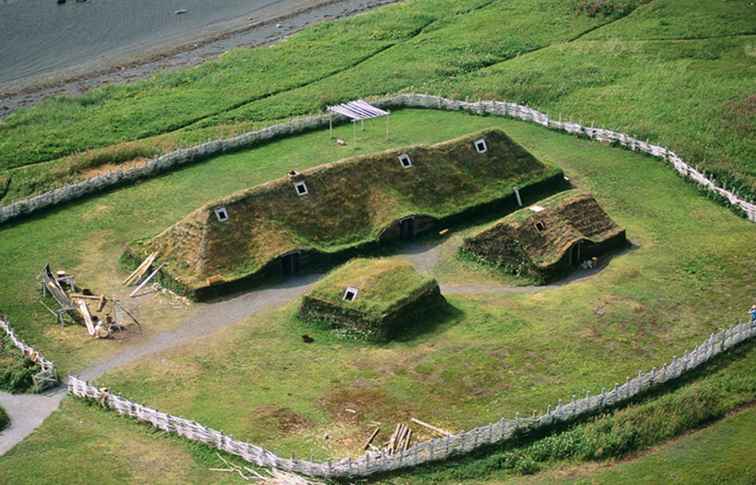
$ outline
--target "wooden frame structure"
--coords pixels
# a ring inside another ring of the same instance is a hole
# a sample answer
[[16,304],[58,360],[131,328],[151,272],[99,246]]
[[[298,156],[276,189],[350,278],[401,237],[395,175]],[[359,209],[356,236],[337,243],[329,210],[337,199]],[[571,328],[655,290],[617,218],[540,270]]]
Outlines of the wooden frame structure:
[[346,117],[351,120],[353,128],[353,137],[355,145],[357,141],[357,133],[356,126],[358,122],[361,124],[361,129],[364,130],[364,121],[370,119],[382,117],[386,118],[386,140],[389,136],[389,118],[390,112],[371,105],[363,100],[357,100],[342,104],[327,107],[329,115],[329,135],[333,139],[333,115],[336,114]]

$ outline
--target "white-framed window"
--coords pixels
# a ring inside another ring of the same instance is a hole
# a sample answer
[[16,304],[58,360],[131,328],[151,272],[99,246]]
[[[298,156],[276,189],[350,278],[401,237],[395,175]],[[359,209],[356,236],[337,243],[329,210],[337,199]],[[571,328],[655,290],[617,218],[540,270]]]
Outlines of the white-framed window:
[[545,229],[545,225],[543,221],[538,221],[535,223],[535,227],[539,232],[543,232]]
[[215,215],[219,222],[224,222],[228,221],[229,217],[228,210],[224,207],[219,207],[214,209],[214,211]]
[[403,168],[410,168],[413,164],[411,157],[407,154],[405,153],[400,155],[399,154],[399,159],[400,163]]
[[303,181],[299,181],[294,184],[294,185],[297,195],[302,196],[307,195],[308,193],[308,189],[306,183]]
[[474,146],[477,152],[482,154],[487,152],[487,145],[486,140],[482,138],[482,139],[477,140],[474,142]]
[[348,302],[352,302],[356,299],[359,292],[360,291],[356,288],[350,287],[345,290],[343,297],[343,300]]

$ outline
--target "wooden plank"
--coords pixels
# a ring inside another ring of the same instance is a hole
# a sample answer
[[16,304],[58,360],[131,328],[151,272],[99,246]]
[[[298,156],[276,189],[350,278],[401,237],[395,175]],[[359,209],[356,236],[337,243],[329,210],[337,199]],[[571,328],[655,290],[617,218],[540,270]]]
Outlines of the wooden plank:
[[371,434],[363,446],[362,450],[367,450],[370,446],[380,430],[380,427],[377,427]]
[[78,300],[77,304],[79,311],[83,318],[89,334],[91,336],[95,336],[95,328],[88,306],[84,300]]
[[442,429],[429,424],[413,417],[411,420],[414,423],[424,427],[442,436],[451,436],[451,433]]
[[79,299],[99,300],[105,296],[103,295],[87,295],[79,293],[72,293],[68,295],[72,298]]
[[148,283],[155,277],[165,264],[164,262],[163,264],[159,265],[157,269],[155,269],[146,279],[145,277],[144,281],[128,296],[133,297]]
[[96,310],[98,313],[102,311],[104,307],[107,300],[106,299],[104,295],[101,295],[98,303],[97,310]]
[[129,286],[137,281],[142,277],[149,267],[154,261],[157,256],[157,253],[152,253],[121,283],[125,285]]

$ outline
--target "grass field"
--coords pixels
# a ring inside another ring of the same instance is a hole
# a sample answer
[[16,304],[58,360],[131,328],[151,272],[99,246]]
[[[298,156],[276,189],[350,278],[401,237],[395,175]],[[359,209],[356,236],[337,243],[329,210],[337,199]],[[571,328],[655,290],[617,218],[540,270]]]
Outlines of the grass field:
[[705,484],[715,483],[744,484],[752,483],[756,477],[756,462],[751,454],[750,444],[756,429],[756,409],[749,409],[726,419],[708,429],[697,432],[636,461],[621,464],[608,471],[600,472],[590,479],[584,478],[575,481],[579,483],[636,484],[641,483],[672,483]]
[[3,203],[97,172],[97,166],[122,163],[209,138],[228,135],[295,115],[315,112],[336,101],[400,91],[427,91],[448,96],[504,99],[525,103],[550,113],[627,132],[665,144],[743,193],[756,195],[753,137],[755,121],[753,80],[754,7],[746,0],[700,2],[693,0],[614,0],[619,9],[591,17],[575,6],[581,2],[555,0],[412,0],[347,19],[312,27],[270,48],[236,50],[202,66],[166,74],[130,85],[100,88],[78,98],[54,98],[0,121],[0,187],[9,181]]
[[753,458],[750,443],[756,430],[756,411],[752,406],[703,430],[692,433],[666,445],[654,449],[647,454],[617,463],[600,464],[596,466],[568,467],[538,475],[531,479],[515,478],[512,482],[530,484],[564,483],[589,484],[662,484],[675,483],[698,484],[725,483],[732,484],[752,484],[756,475],[756,462]]
[[[63,329],[54,324],[49,313],[38,304],[38,290],[35,278],[46,260],[56,269],[63,268],[75,274],[82,285],[107,294],[123,294],[124,290],[118,283],[125,277],[118,268],[118,258],[129,241],[155,235],[199,206],[225,195],[278,177],[292,169],[303,169],[357,154],[364,154],[415,143],[434,143],[491,126],[491,119],[420,111],[401,111],[394,115],[395,130],[389,141],[385,141],[382,123],[369,126],[363,142],[357,147],[342,147],[330,142],[327,133],[315,132],[292,139],[274,142],[254,150],[228,155],[97,197],[79,201],[19,223],[0,227],[0,253],[8,257],[2,280],[14,283],[0,286],[0,306],[22,338],[45,353],[61,370],[61,374],[81,369],[103,355],[117,351],[125,345],[120,341],[100,341],[96,346],[80,327],[69,326]],[[146,338],[175,324],[178,317],[164,306],[153,309],[144,309],[140,319],[151,323],[144,328]],[[336,136],[348,139],[352,128],[344,127],[336,130]],[[464,120],[464,126],[439,120]],[[427,130],[425,123],[436,124],[434,130]]]
[[[421,126],[435,126],[430,138],[471,131],[483,125],[500,127],[540,158],[562,167],[578,187],[592,191],[607,212],[626,230],[636,249],[614,259],[600,274],[559,288],[532,294],[447,296],[454,310],[440,318],[442,322],[414,339],[375,347],[335,340],[326,333],[303,327],[294,317],[295,305],[253,319],[207,341],[110,375],[102,381],[132,398],[195,419],[284,453],[327,455],[353,451],[370,419],[390,423],[409,416],[431,416],[440,425],[457,430],[517,412],[526,413],[585,390],[595,391],[666,360],[703,339],[714,328],[731,323],[744,315],[744,304],[755,289],[747,266],[742,263],[754,241],[753,226],[706,199],[654,159],[508,120],[426,111],[403,111],[394,115],[398,133],[421,137]],[[254,150],[230,155],[100,197],[6,229],[0,245],[23,240],[24,233],[47,234],[51,241],[39,250],[49,252],[61,231],[79,216],[81,231],[68,231],[73,235],[104,234],[101,254],[116,253],[119,244],[139,230],[146,234],[158,228],[144,222],[179,217],[190,208],[183,196],[195,200],[208,194],[243,183],[239,175],[265,177],[291,167],[274,162],[276,152],[297,159],[298,150],[319,153],[324,158],[335,149],[323,134],[314,133]],[[60,330],[43,313],[35,320],[20,310],[34,307],[34,300],[17,303],[10,314],[16,326],[69,371],[92,359],[94,352],[79,327]],[[346,419],[342,409],[362,403],[366,411],[357,420]],[[315,337],[316,345],[303,347],[300,336],[305,330]],[[99,342],[98,354],[110,351],[117,343]],[[209,188],[204,179],[214,172],[219,185]],[[164,201],[164,190],[181,196]],[[327,443],[321,439],[326,430],[333,435]],[[22,271],[24,259],[18,258],[16,271]],[[163,200],[159,211],[150,201]],[[438,396],[438,385],[450,391]],[[365,403],[381,401],[381,406],[370,407]],[[17,254],[31,255],[28,246]],[[253,163],[258,169],[255,175],[248,170]],[[3,306],[14,297],[3,295]],[[25,288],[33,298],[33,286]]]
[[[55,362],[63,376],[174,327],[197,312],[197,307],[176,309],[155,299],[139,308],[146,335],[123,340],[94,341],[79,327],[60,328],[39,304],[35,276],[47,260],[97,292],[124,293],[118,259],[128,241],[152,236],[209,201],[297,170],[352,156],[419,143],[433,143],[484,129],[500,128],[543,161],[562,168],[576,187],[590,192],[618,225],[625,228],[633,247],[591,276],[537,291],[485,292],[474,289],[513,284],[513,279],[456,257],[460,241],[487,222],[474,221],[440,241],[439,259],[429,266],[429,277],[474,290],[447,296],[449,307],[425,316],[422,331],[383,345],[341,340],[296,318],[297,301],[246,320],[209,337],[109,373],[97,381],[130,398],[194,420],[286,455],[320,458],[356,453],[376,421],[382,422],[381,440],[395,423],[415,416],[454,431],[535,409],[614,384],[683,353],[718,328],[743,320],[756,292],[752,266],[755,227],[707,198],[658,160],[512,120],[419,110],[401,110],[392,115],[392,139],[384,141],[382,125],[371,125],[359,145],[336,146],[322,130],[226,155],[0,227],[0,253],[3,265],[0,304],[20,336]],[[310,28],[271,48],[235,51],[207,64],[126,86],[102,88],[76,99],[52,99],[0,121],[0,199],[2,203],[123,163],[219,135],[224,136],[318,110],[335,101],[399,91],[424,91],[456,97],[505,99],[663,143],[743,193],[756,194],[754,81],[754,7],[744,0],[615,1],[619,9],[606,15],[575,14],[579,2],[551,0],[411,0],[349,19]],[[644,482],[657,471],[666,480],[732,481],[754,474],[748,454],[753,426],[752,409],[637,460],[615,463],[756,401],[756,351],[751,343],[724,357],[675,387],[614,412],[479,456],[381,479],[387,483],[497,483],[537,472],[534,481]],[[81,401],[68,400],[39,430],[0,460],[0,483],[236,483],[236,478],[207,470],[222,465],[211,450],[159,433]],[[351,140],[351,127],[339,127],[336,135]],[[314,344],[302,344],[303,332],[315,338]]]
[[[744,261],[755,238],[752,226],[706,198],[655,159],[513,121],[454,113],[408,110],[395,113],[395,136],[390,143],[431,142],[488,127],[500,127],[540,158],[563,168],[578,187],[592,191],[604,208],[628,233],[636,248],[612,260],[607,268],[592,277],[555,289],[532,294],[448,296],[453,310],[435,318],[436,325],[412,339],[381,346],[339,341],[294,319],[297,303],[238,325],[198,345],[192,345],[109,375],[103,381],[125,395],[286,453],[321,457],[354,451],[370,419],[390,423],[413,416],[430,417],[439,425],[457,430],[517,412],[526,413],[573,394],[608,386],[635,372],[663,362],[703,339],[712,329],[740,319],[755,284]],[[314,133],[276,142],[255,150],[228,155],[95,198],[89,199],[0,230],[2,252],[14,256],[5,271],[22,284],[0,288],[0,302],[21,334],[69,372],[121,347],[124,342],[92,342],[78,326],[61,330],[43,310],[35,311],[34,273],[45,256],[84,279],[120,281],[115,261],[122,245],[130,238],[149,235],[209,198],[276,176],[308,160],[312,165],[341,157],[346,148],[332,145],[323,132]],[[101,437],[80,446],[105,448],[115,434],[149,433],[136,425],[74,402],[69,404],[4,461],[32,465],[35,446],[49,447],[50,469],[71,452],[59,456],[58,443],[71,428]],[[184,474],[213,458],[199,453],[199,458],[168,439],[166,453],[181,453]],[[387,147],[375,129],[360,147],[364,153]],[[83,413],[90,420],[124,424],[83,426],[70,420],[69,413]],[[139,476],[139,467],[119,459],[126,476]],[[92,249],[81,253],[56,249],[60,243]],[[455,265],[442,259],[440,275],[448,279]],[[317,342],[304,348],[299,335],[306,330]],[[343,409],[355,406],[363,413],[351,419]],[[149,319],[148,334],[165,327]],[[439,396],[438,385],[450,391]],[[35,245],[26,244],[33,233]]]

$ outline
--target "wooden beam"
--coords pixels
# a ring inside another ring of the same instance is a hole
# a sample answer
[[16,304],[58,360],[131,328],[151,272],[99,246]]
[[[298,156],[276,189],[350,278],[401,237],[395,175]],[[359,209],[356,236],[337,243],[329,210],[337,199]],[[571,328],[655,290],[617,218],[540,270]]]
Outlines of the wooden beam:
[[77,303],[79,311],[83,318],[89,334],[91,336],[95,336],[95,327],[90,313],[87,305],[84,300],[78,300]]
[[159,265],[157,269],[156,269],[146,278],[142,282],[142,283],[128,296],[133,297],[148,283],[153,279],[162,268],[165,264],[164,262],[163,264]]
[[370,446],[380,430],[380,427],[377,427],[372,433],[363,446],[363,450],[367,450]]
[[149,267],[154,261],[157,256],[157,253],[152,253],[121,283],[125,285],[129,286],[137,281],[142,277]]
[[412,422],[424,427],[442,436],[450,436],[453,434],[443,429],[434,426],[415,418],[411,418]]

